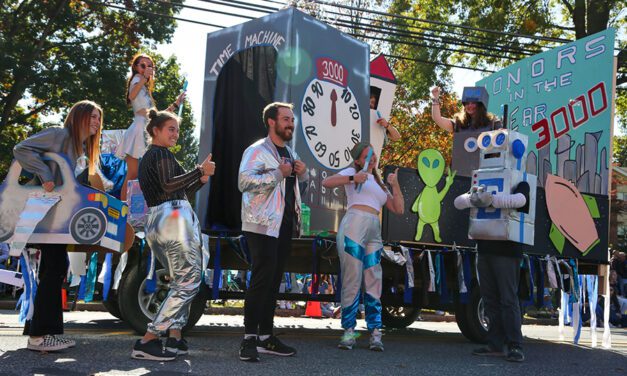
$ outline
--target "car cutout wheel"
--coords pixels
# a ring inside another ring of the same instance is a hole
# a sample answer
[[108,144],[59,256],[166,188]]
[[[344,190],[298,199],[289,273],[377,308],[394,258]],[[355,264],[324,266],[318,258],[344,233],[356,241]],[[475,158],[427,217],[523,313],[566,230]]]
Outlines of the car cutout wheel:
[[75,241],[80,244],[94,244],[100,240],[105,233],[107,224],[105,215],[100,210],[93,208],[83,208],[76,213],[73,217],[70,224],[70,233]]

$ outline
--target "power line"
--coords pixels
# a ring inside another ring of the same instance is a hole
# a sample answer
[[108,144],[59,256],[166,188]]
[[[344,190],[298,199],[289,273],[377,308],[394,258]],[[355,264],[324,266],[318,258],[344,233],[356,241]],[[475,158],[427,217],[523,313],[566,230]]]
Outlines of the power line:
[[[250,16],[223,11],[204,8],[185,4],[182,4],[178,7],[185,8],[200,11],[208,12],[214,14],[218,14],[236,17],[242,18],[255,19],[259,17]],[[160,3],[166,5],[172,5],[172,3],[168,1],[162,0],[148,0],[155,3]]]
[[[164,14],[147,11],[139,9],[130,9],[122,6],[90,0],[83,0],[86,2],[97,6],[101,6],[145,15],[153,17],[160,17],[184,22],[188,22],[222,29],[226,26],[212,24],[188,19],[185,18],[172,16]],[[435,65],[440,65],[470,70],[486,72],[493,72],[491,71],[479,68],[472,68],[442,63],[438,63],[395,55],[385,55],[392,58],[410,61],[420,62]]]
[[445,22],[422,19],[415,17],[394,14],[373,10],[354,7],[321,0],[311,0],[312,2],[330,6],[362,12],[376,14],[384,16],[397,18],[421,22],[456,28],[460,28],[468,30],[497,34],[507,36],[520,37],[524,38],[542,40],[552,42],[568,43],[573,41],[572,40],[557,38],[552,38],[548,37],[527,35],[502,31],[493,30],[449,23]]
[[90,0],[82,0],[88,3],[98,6],[98,5],[102,6],[121,10],[129,12],[132,12],[149,16],[157,17],[161,17],[175,20],[180,21],[193,23],[217,28],[221,29],[226,26],[212,24],[204,22],[187,19],[168,15],[159,13],[156,13],[139,9],[131,9],[121,6]]
[[[441,46],[433,46],[426,44],[416,42],[412,42],[404,40],[398,40],[365,35],[350,32],[347,34],[368,39],[374,39],[384,41],[395,44],[411,45],[450,51],[458,53],[464,53],[497,58],[513,60],[519,60],[519,58],[492,54],[484,52],[474,52]],[[499,52],[505,52],[503,49],[493,48],[486,45],[479,46],[466,44],[459,42],[454,44],[462,46],[471,47],[482,48],[485,50]],[[417,39],[425,41],[430,41],[434,42],[445,43],[444,41],[440,41],[429,37],[414,37],[411,39]],[[356,26],[354,24],[348,27],[360,30],[372,31],[374,30],[366,27]],[[390,32],[381,34],[383,34],[391,36],[408,37],[408,35],[404,35],[399,33]],[[532,55],[527,53],[520,53],[524,55]],[[337,24],[337,21],[332,23]]]
[[[203,2],[226,6],[231,7],[235,7],[241,9],[254,11],[259,12],[264,12],[268,13],[275,12],[279,10],[279,8],[277,8],[256,4],[251,4],[246,2],[235,0],[198,0]],[[237,5],[231,5],[235,3]]]
[[504,56],[497,55],[488,53],[478,52],[462,51],[462,50],[445,47],[437,47],[431,46],[427,44],[415,42],[404,41],[397,41],[393,39],[381,37],[371,36],[366,36],[354,33],[348,32],[346,34],[357,37],[360,37],[365,39],[376,40],[392,43],[400,44],[404,45],[431,48],[436,48],[440,50],[444,50],[453,52],[458,53],[463,53],[472,54],[476,56],[481,56],[512,60],[516,61],[517,59],[512,57]]
[[[415,33],[402,31],[402,33],[390,34],[400,37],[410,37],[428,41],[445,43],[468,47],[472,47],[502,53],[518,53],[524,55],[531,55],[531,53],[504,48],[496,48],[491,45],[483,44],[476,42],[470,42],[456,41],[446,37],[439,36],[441,40],[433,39],[439,37],[437,36],[431,37]],[[390,35],[389,31],[398,29],[386,27],[381,27],[373,25],[368,25],[371,27],[365,27],[358,24],[353,21],[325,19],[327,23],[333,22],[336,25],[369,31],[378,32]],[[437,48],[457,52],[495,58],[514,60],[518,60],[518,57],[511,57],[491,54],[484,52],[476,52],[465,50],[453,49],[440,46],[434,46]],[[205,2],[220,4],[238,9],[253,10],[261,12],[266,12],[264,10],[233,4],[225,5],[223,1],[209,0],[201,0]],[[378,38],[391,43],[408,44],[422,47],[433,48],[435,47],[419,43],[399,41]],[[377,39],[377,38],[364,35],[354,34],[350,35],[362,37],[368,39]],[[226,15],[239,16],[235,14],[226,12],[220,12]],[[212,10],[201,8],[200,10],[212,12]],[[242,4],[241,0],[235,3]],[[245,17],[251,19],[255,17]],[[340,13],[335,13],[344,16]],[[256,4],[253,6],[260,6]],[[432,31],[436,30],[426,29]],[[343,24],[338,23],[343,22]]]
[[[473,68],[457,65],[439,62],[435,62],[426,60],[405,57],[397,55],[387,54],[383,53],[384,56],[395,59],[405,60],[423,63],[433,65],[441,65],[453,68],[456,68],[468,70],[478,71],[490,73],[494,73],[496,71],[479,68]],[[374,55],[378,55],[380,53],[372,52],[370,53]]]
[[[391,22],[380,19],[371,18],[366,16],[360,18],[366,20],[371,21],[368,25],[374,28],[378,28],[382,33],[386,32],[383,30],[398,31],[419,36],[427,34],[425,33],[421,33],[383,25],[384,24],[390,24],[395,25]],[[440,37],[444,43],[445,42],[456,44],[457,42],[449,36],[439,36],[435,34],[437,30],[413,25],[414,26],[407,25],[407,27],[419,30],[423,30],[434,33],[433,38],[434,37]],[[534,54],[542,52],[542,50],[534,49],[534,50],[523,48],[500,47],[503,49],[507,49],[508,51],[521,53],[528,52]],[[457,35],[466,38],[471,37],[470,35],[449,30],[444,31],[439,31],[443,34]],[[336,15],[343,17],[350,17],[350,15],[326,10],[325,13]],[[472,38],[481,39],[491,42],[494,40],[492,39],[477,35],[472,35]],[[469,41],[468,43],[477,44],[478,47],[493,46],[479,42]],[[353,24],[360,24],[355,21],[349,19],[341,21],[349,22]],[[372,22],[380,22],[382,25],[372,25]],[[533,46],[530,44],[521,44],[524,46]]]

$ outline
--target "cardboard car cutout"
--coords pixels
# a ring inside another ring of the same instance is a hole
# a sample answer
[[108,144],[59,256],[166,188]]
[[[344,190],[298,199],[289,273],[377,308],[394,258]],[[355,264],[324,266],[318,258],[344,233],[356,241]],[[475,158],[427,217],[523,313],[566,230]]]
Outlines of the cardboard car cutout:
[[[61,244],[76,245],[73,250],[106,250],[120,252],[126,251],[125,240],[127,233],[127,221],[128,207],[123,202],[99,190],[79,184],[76,180],[67,157],[57,153],[44,153],[45,161],[58,164],[63,184],[56,186],[53,192],[60,194],[61,199],[36,226],[29,239],[29,243],[40,244]],[[31,193],[41,192],[43,187],[36,185],[23,185],[18,182],[23,168],[15,160],[11,165],[5,181],[0,185],[0,242],[10,242],[21,214]],[[83,249],[86,244],[89,248]]]

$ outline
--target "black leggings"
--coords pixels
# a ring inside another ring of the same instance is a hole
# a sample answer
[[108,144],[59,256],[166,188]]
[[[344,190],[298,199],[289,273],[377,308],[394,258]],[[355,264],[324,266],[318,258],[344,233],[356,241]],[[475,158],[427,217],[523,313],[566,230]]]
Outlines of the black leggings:
[[39,283],[34,302],[34,313],[32,319],[25,322],[23,335],[36,336],[63,334],[63,316],[61,290],[63,282],[67,274],[69,263],[66,249],[67,245],[53,244],[41,245],[41,260],[39,270]]
[[282,223],[279,238],[244,231],[252,259],[252,273],[249,287],[246,292],[245,299],[244,316],[245,334],[272,335],[273,331],[273,322],[278,292],[284,271],[285,263],[291,250],[292,228],[291,220],[288,224]]

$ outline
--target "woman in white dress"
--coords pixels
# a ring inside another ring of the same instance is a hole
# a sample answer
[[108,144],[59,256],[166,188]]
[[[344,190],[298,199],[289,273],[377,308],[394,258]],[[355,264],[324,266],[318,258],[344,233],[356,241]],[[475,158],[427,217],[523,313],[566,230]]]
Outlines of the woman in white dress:
[[[131,65],[131,74],[127,82],[126,95],[126,102],[132,107],[134,114],[134,118],[132,123],[124,133],[123,139],[116,151],[116,156],[121,159],[125,160],[127,164],[127,172],[121,193],[121,200],[126,201],[128,181],[137,179],[139,160],[143,155],[149,142],[149,137],[146,131],[146,126],[148,122],[148,115],[150,108],[155,107],[152,91],[154,90],[155,70],[155,65],[153,59],[148,55],[140,53],[134,56]],[[171,111],[176,111],[185,97],[184,91],[177,98],[166,110]]]

